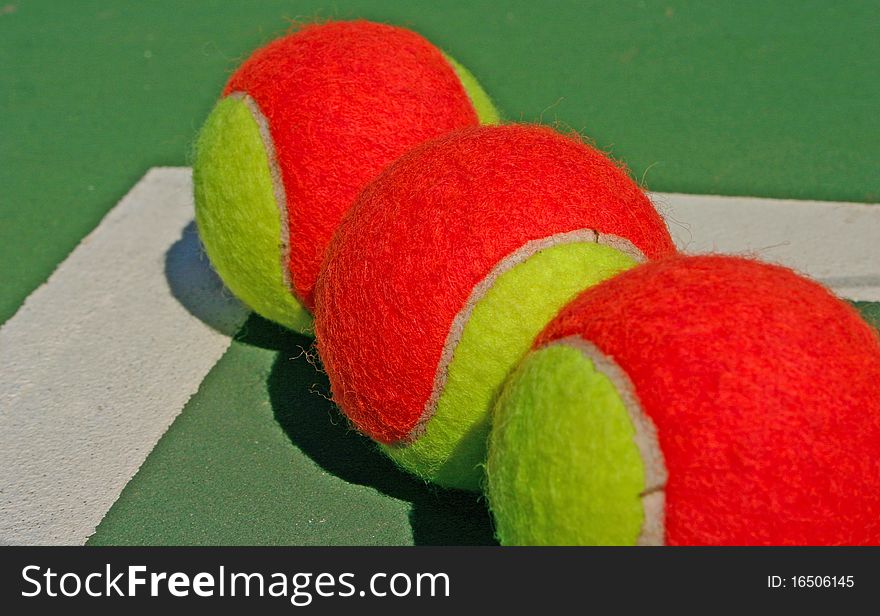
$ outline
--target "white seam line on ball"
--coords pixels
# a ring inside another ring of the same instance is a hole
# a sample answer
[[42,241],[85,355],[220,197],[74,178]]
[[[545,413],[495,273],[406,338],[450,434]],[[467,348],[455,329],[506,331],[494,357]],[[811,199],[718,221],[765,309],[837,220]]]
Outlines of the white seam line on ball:
[[544,346],[561,345],[567,346],[579,352],[593,364],[595,370],[607,377],[614,387],[624,406],[634,430],[633,440],[643,465],[645,486],[643,491],[638,495],[642,503],[644,519],[635,545],[663,545],[665,538],[665,488],[668,476],[664,458],[659,444],[656,426],[642,408],[634,387],[628,376],[613,359],[605,354],[592,343],[579,336],[570,336],[550,342]]
[[257,126],[267,157],[272,187],[280,223],[279,256],[283,281],[283,285],[299,303],[304,304],[297,292],[289,271],[290,249],[291,251],[289,216],[286,192],[280,167],[278,163],[277,154],[268,121],[257,103],[247,92],[235,91],[227,95],[231,98],[242,101],[248,109]]
[[454,318],[450,326],[441,354],[435,374],[432,391],[416,424],[406,437],[395,446],[405,446],[413,442],[425,432],[428,423],[435,413],[447,381],[449,369],[466,327],[476,306],[486,296],[500,276],[544,250],[554,247],[568,244],[587,243],[607,245],[623,252],[639,262],[644,261],[644,255],[626,239],[607,234],[602,234],[592,229],[579,229],[529,241],[500,261],[472,290],[464,306]]

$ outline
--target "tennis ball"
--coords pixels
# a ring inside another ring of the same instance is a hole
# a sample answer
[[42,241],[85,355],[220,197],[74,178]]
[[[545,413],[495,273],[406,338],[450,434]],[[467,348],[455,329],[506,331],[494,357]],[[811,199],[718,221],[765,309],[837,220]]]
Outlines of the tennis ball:
[[880,339],[851,306],[834,297],[822,287],[784,268],[730,256],[675,257],[641,265],[583,292],[549,324],[504,387],[494,412],[487,467],[487,495],[502,544],[880,544]]
[[609,158],[575,138],[538,126],[508,125],[463,129],[421,145],[398,160],[364,190],[332,239],[316,289],[315,328],[318,348],[331,384],[333,398],[357,429],[380,442],[384,451],[403,467],[442,486],[479,490],[492,404],[497,389],[543,327],[577,292],[641,261],[675,251],[663,221],[639,187]]
[[472,75],[421,36],[401,28],[363,21],[311,24],[258,50],[232,75],[200,133],[195,147],[194,180],[197,225],[203,245],[214,267],[230,290],[256,313],[300,332],[310,331],[314,284],[326,245],[340,220],[360,190],[390,162],[420,142],[458,128],[499,120],[496,111]]

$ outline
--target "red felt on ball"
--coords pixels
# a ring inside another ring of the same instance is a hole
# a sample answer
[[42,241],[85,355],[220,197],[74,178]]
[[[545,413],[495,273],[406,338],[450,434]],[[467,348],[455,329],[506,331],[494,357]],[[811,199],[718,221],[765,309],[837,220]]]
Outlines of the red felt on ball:
[[230,77],[223,96],[242,91],[251,97],[267,120],[287,201],[290,247],[287,263],[296,295],[308,309],[313,306],[313,288],[327,243],[343,215],[362,188],[388,164],[415,145],[451,130],[479,123],[477,113],[459,77],[441,52],[423,37],[406,29],[364,21],[308,24],[292,34],[274,41],[257,51]]
[[665,486],[665,542],[669,544],[880,544],[880,339],[852,308],[819,285],[781,267],[735,257],[705,256],[671,258],[639,266],[584,292],[551,323],[535,343],[541,347],[572,336],[587,341],[618,365],[632,385],[643,413],[653,422],[669,479]]
[[336,401],[359,430],[383,443],[393,444],[412,439],[432,395],[441,357],[455,318],[464,308],[476,286],[503,260],[528,243],[568,232],[587,229],[628,240],[644,257],[655,258],[675,251],[664,223],[645,194],[615,162],[575,137],[531,124],[464,129],[429,142],[404,155],[366,188],[332,240],[316,290],[316,331],[318,346]]

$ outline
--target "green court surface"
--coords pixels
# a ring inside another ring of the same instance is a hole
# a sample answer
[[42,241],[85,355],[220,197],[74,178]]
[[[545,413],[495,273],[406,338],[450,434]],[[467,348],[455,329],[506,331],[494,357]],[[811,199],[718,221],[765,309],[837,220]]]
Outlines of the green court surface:
[[[866,202],[880,202],[880,2],[615,2],[363,1],[70,2],[0,0],[0,265],[0,323],[5,322],[149,167],[188,164],[192,140],[231,71],[252,49],[284,32],[295,21],[319,18],[366,18],[407,26],[421,32],[471,69],[509,120],[540,121],[577,130],[627,164],[633,175],[654,191]],[[490,518],[479,496],[435,489],[401,472],[366,440],[351,431],[331,403],[326,378],[309,360],[311,342],[252,316],[107,514],[90,544],[441,544],[493,542]],[[857,308],[876,326],[880,323],[880,304],[860,303]]]
[[323,396],[329,395],[329,385],[304,352],[312,340],[283,330],[255,315],[246,323],[223,359],[219,362],[105,518],[90,544],[178,544],[201,543],[248,544],[466,544],[491,542],[492,534],[486,506],[471,494],[438,490],[396,468],[369,440],[354,433]]

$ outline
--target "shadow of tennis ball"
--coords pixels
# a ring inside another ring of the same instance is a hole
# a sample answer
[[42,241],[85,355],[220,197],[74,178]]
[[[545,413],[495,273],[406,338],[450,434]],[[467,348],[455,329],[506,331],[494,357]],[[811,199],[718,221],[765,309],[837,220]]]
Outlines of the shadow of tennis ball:
[[303,350],[304,338],[253,316],[238,336],[241,341],[266,348],[277,348],[279,352],[267,381],[267,386],[275,418],[293,444],[325,471],[350,484],[368,486],[387,496],[411,503],[410,522],[415,543],[429,545],[478,545],[495,543],[490,516],[482,497],[473,493],[437,488],[399,469],[390,459],[380,452],[374,442],[351,429],[347,420],[329,400],[329,384],[313,350]]
[[165,276],[172,295],[194,316],[212,328],[231,337],[236,333],[249,314],[248,309],[236,299],[224,285],[211,266],[201,246],[195,224],[191,222],[183,230],[179,239],[167,250],[165,257]]

